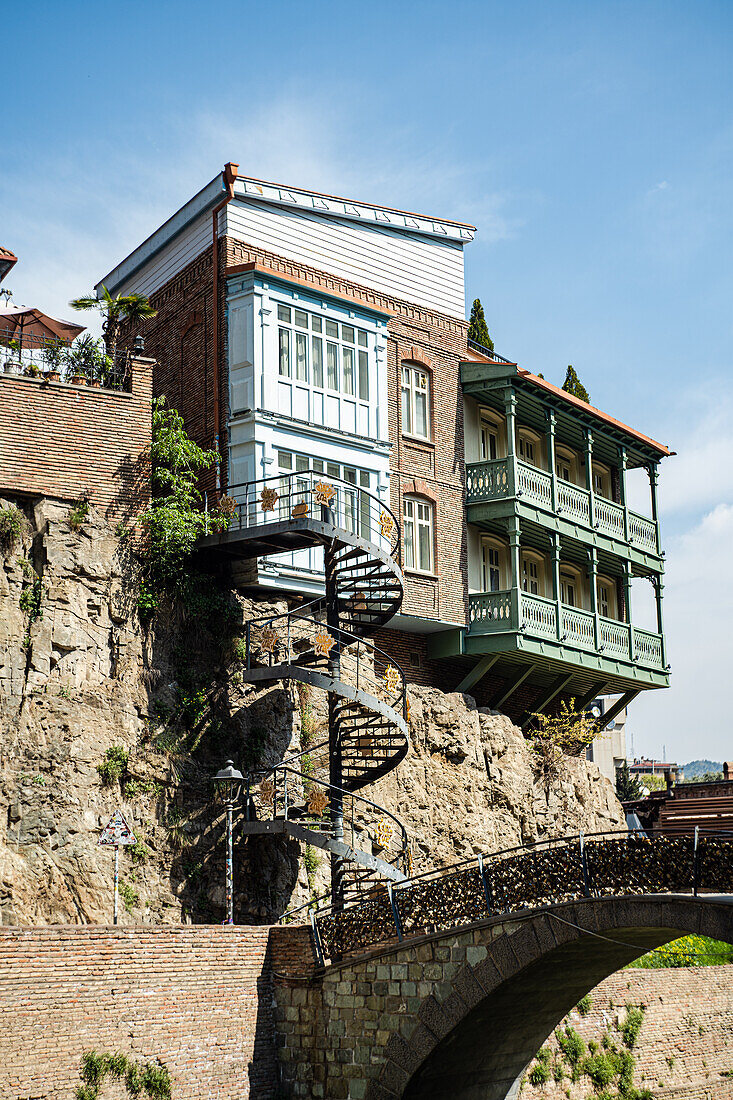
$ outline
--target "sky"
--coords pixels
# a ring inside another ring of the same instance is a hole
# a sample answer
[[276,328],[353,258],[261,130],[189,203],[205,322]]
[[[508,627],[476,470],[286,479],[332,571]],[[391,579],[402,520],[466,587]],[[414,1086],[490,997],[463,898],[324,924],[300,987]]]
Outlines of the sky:
[[[215,5],[130,0],[123,6],[28,2],[3,8],[4,82],[5,137],[0,162],[0,242],[21,258],[6,283],[19,301],[68,317],[68,299],[83,293],[231,159],[243,174],[473,223],[480,232],[466,250],[467,299],[481,298],[497,351],[560,384],[572,362],[596,405],[670,446],[678,454],[662,463],[659,500],[667,566],[664,609],[673,687],[639,696],[629,714],[634,752],[674,758],[733,758],[727,693],[733,616],[733,371],[733,206],[730,195],[733,155],[733,5],[727,0],[600,2],[381,2],[368,4],[219,2]],[[644,581],[635,602],[640,619],[648,615],[650,586]]]

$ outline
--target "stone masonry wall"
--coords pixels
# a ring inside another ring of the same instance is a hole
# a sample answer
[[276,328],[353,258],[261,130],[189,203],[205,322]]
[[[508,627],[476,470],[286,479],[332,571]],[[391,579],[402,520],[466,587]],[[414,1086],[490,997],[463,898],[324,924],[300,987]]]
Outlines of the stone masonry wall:
[[143,507],[148,500],[149,484],[146,456],[151,437],[151,401],[153,362],[136,358],[132,364],[132,389],[130,393],[11,375],[0,374],[0,492],[73,501],[84,494],[113,521]]

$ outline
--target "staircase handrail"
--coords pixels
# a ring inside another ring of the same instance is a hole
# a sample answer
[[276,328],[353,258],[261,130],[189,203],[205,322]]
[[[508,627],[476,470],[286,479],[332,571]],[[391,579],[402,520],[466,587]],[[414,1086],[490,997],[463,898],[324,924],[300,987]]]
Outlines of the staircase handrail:
[[[239,516],[239,529],[254,527],[286,519],[301,518],[292,514],[294,508],[304,504],[309,507],[302,517],[322,519],[322,512],[311,512],[312,507],[329,511],[338,519],[344,518],[342,529],[358,537],[363,518],[362,504],[367,502],[369,510],[369,530],[372,537],[367,539],[382,550],[386,545],[388,554],[399,564],[400,558],[401,536],[400,526],[390,506],[369,490],[344,479],[310,470],[285,472],[252,481],[236,483],[228,487],[227,497],[236,503],[230,515],[229,530],[233,525],[235,511]],[[350,494],[356,494],[354,517],[356,530],[352,531],[343,512],[343,504]],[[323,503],[328,494],[317,488],[319,483],[337,490],[330,504]],[[262,492],[268,488],[277,494],[274,499],[263,499]],[[246,494],[243,501],[237,499],[237,492]],[[243,509],[245,518],[256,522],[243,522]],[[339,489],[344,490],[339,498]]]
[[[293,776],[301,785],[314,783],[335,793],[343,800],[348,800],[352,806],[357,802],[376,811],[383,817],[389,818],[396,826],[403,842],[396,854],[399,859],[406,858],[409,850],[409,838],[406,828],[398,818],[384,807],[363,796],[354,793],[315,776],[306,774],[280,763],[269,768],[251,769],[247,774],[245,782],[245,820],[253,820],[250,815],[253,802],[252,791],[252,780],[260,783],[270,775],[274,776],[273,789],[273,814],[276,819],[277,803],[277,777],[281,774],[286,777]],[[289,799],[283,798],[284,818],[288,821]]]

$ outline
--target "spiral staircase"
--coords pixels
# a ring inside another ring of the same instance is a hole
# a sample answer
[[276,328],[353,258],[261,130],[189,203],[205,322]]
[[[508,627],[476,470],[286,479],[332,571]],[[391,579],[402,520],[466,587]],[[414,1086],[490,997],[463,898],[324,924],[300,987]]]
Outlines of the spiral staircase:
[[329,852],[331,859],[331,901],[339,908],[348,897],[382,888],[386,882],[403,880],[412,869],[407,833],[398,819],[357,792],[395,768],[407,753],[409,708],[402,669],[369,639],[398,612],[404,592],[399,560],[400,532],[393,513],[378,498],[346,481],[312,472],[298,472],[231,487],[226,502],[230,516],[228,531],[208,537],[202,545],[224,545],[228,553],[250,558],[323,547],[325,595],[280,614],[263,616],[246,624],[246,661],[242,679],[253,684],[292,680],[309,687],[328,692],[328,738],[301,746],[302,752],[287,755],[276,767],[249,777],[245,834],[287,834]]

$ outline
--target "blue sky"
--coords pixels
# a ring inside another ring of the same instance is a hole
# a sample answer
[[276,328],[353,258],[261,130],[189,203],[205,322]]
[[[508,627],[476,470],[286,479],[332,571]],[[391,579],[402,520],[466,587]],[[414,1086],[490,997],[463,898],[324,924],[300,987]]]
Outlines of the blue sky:
[[17,45],[4,55],[5,143],[0,165],[0,240],[22,258],[8,282],[17,300],[64,314],[67,299],[84,291],[231,158],[245,173],[472,222],[480,234],[466,250],[467,295],[481,297],[498,350],[559,383],[571,361],[598,405],[679,451],[663,468],[661,495],[668,570],[665,606],[674,687],[636,700],[630,720],[635,750],[688,758],[733,756],[727,736],[727,668],[733,601],[729,562],[733,523],[733,313],[731,170],[733,166],[733,5],[724,2],[376,3],[355,8],[333,3],[140,3],[96,6],[30,2],[3,12],[4,42]]

